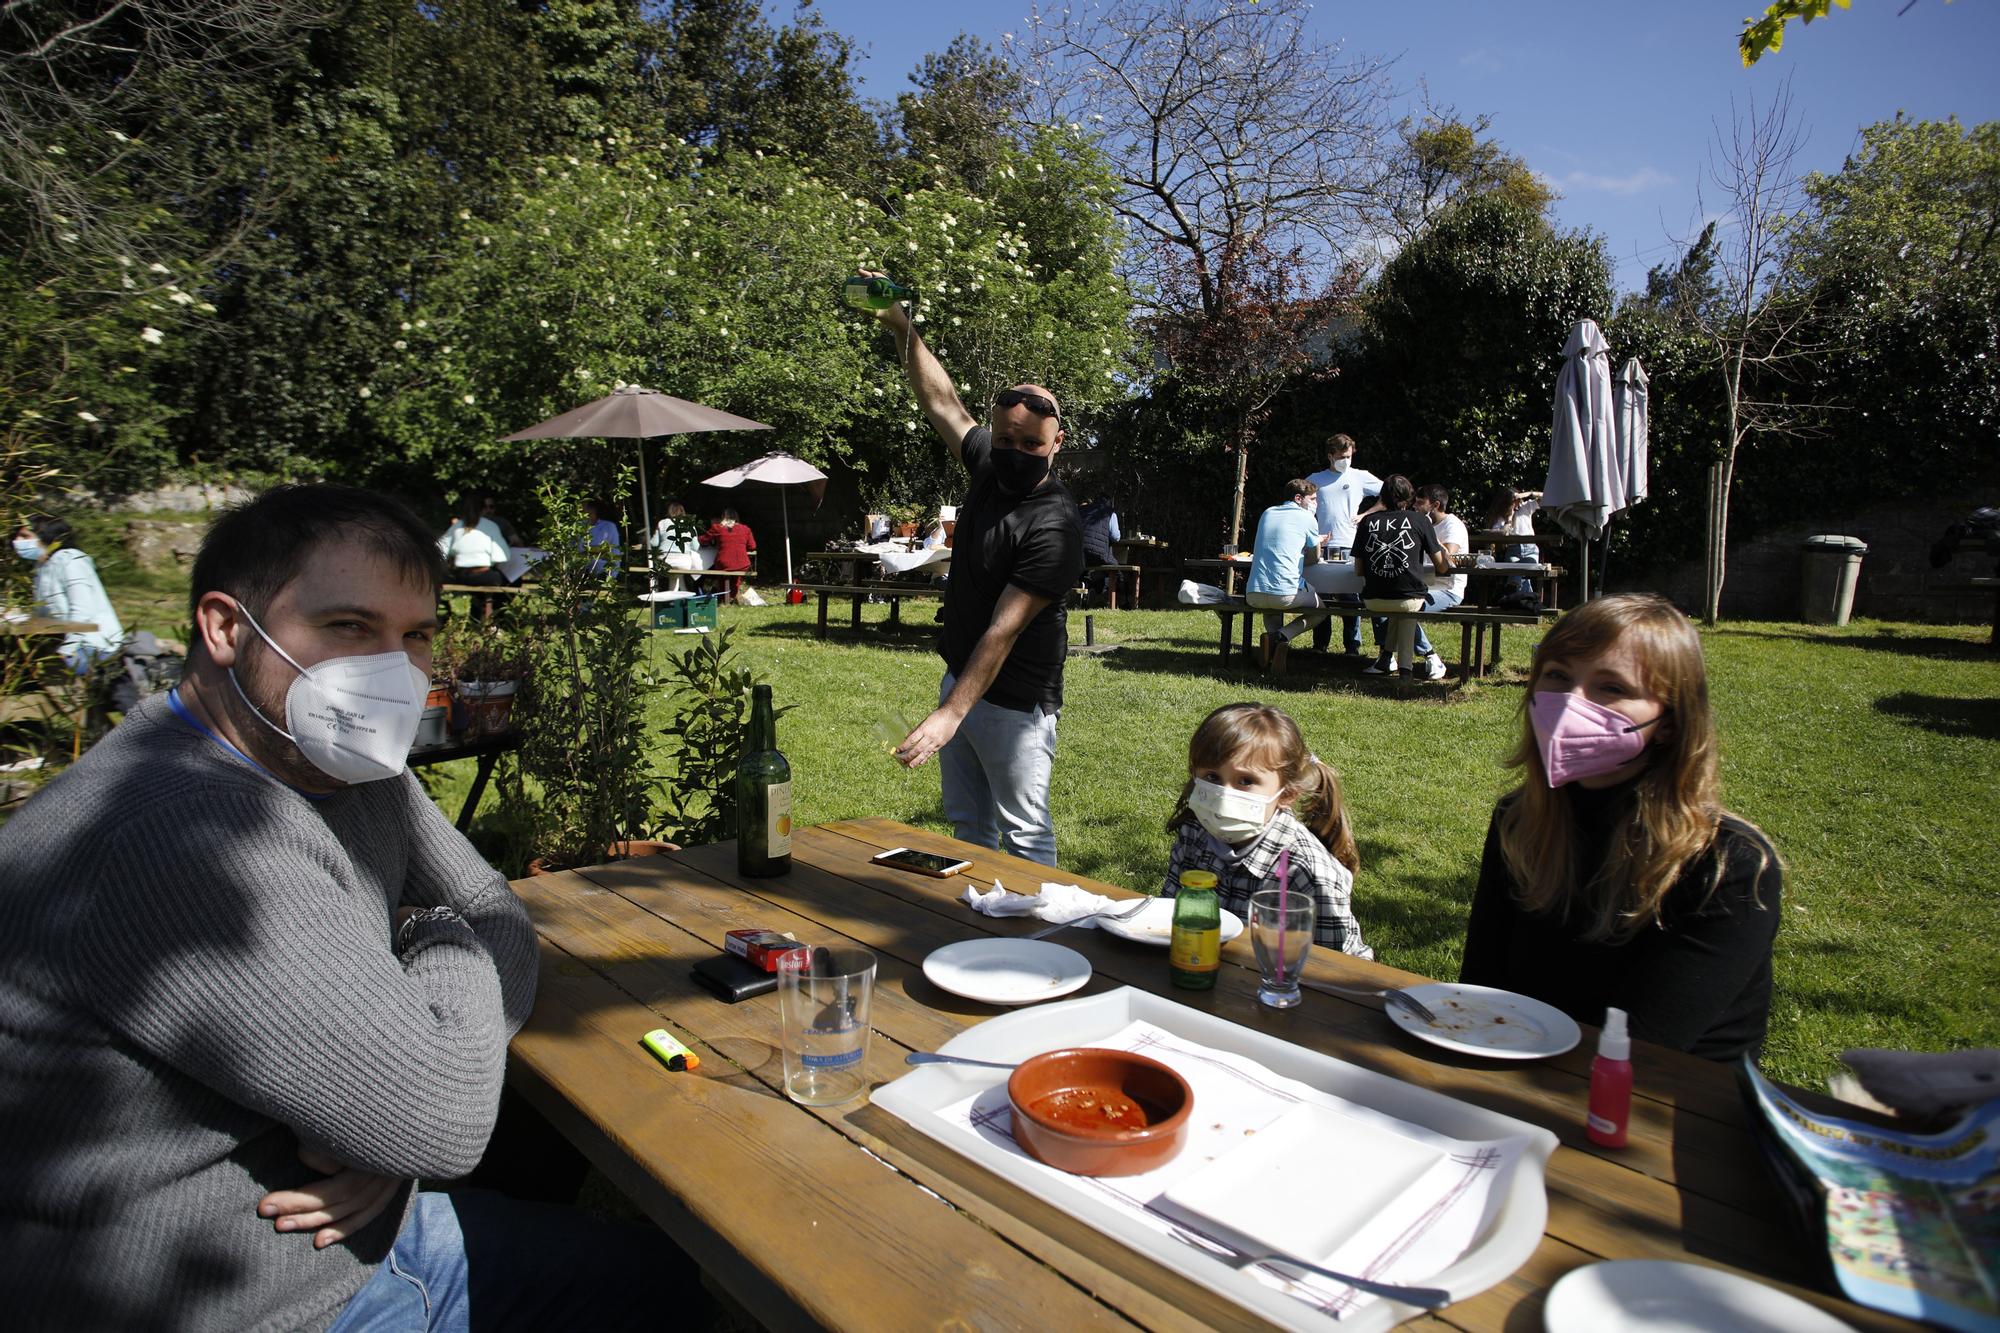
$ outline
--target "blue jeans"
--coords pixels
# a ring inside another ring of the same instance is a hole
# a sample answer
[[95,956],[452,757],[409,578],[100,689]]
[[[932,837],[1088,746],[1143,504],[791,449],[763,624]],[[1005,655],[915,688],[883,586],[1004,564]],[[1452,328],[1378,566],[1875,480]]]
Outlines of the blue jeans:
[[388,1257],[332,1323],[330,1333],[463,1333],[472,1329],[573,1327],[597,1329],[658,1327],[663,1308],[674,1308],[674,1292],[694,1283],[693,1299],[700,1304],[699,1271],[659,1232],[595,1219],[565,1207],[519,1201],[484,1189],[450,1193],[418,1192]]
[[[1003,848],[1012,855],[1055,866],[1056,846],[1049,806],[1050,782],[1057,735],[1057,714],[1048,711],[1020,712],[980,700],[964,718],[952,740],[939,751],[943,810],[960,840],[990,848]],[[956,679],[948,670],[940,683],[940,703],[949,696]]]
[[[1442,611],[1452,609],[1461,603],[1462,595],[1447,588],[1431,590],[1424,599],[1422,611]],[[1413,651],[1418,659],[1434,655],[1435,650],[1420,622],[1415,628]],[[1379,657],[1385,660],[1392,650],[1384,641],[1385,629],[1388,624],[1387,618],[1375,618],[1372,623]],[[1406,662],[1398,664],[1405,670],[1413,669],[1413,663]]]

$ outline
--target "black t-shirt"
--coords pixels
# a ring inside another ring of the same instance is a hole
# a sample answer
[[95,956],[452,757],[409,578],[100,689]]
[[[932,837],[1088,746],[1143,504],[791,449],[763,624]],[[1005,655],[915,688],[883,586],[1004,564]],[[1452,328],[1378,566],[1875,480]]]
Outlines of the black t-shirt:
[[[1647,925],[1621,945],[1582,939],[1583,921],[1527,912],[1513,897],[1514,885],[1500,848],[1499,819],[1510,798],[1502,798],[1489,830],[1468,924],[1460,980],[1541,998],[1581,1023],[1602,1025],[1608,1005],[1627,1010],[1633,1036],[1718,1061],[1758,1052],[1764,1043],[1772,994],[1772,952],[1781,910],[1782,869],[1772,847],[1753,826],[1725,814],[1712,848],[1692,860],[1664,902],[1661,925]],[[1606,790],[1566,787],[1578,825],[1577,865],[1587,873],[1601,864],[1611,836],[1635,815],[1632,784]],[[1723,875],[1710,895],[1717,855],[1724,859]]]
[[1428,517],[1413,510],[1380,510],[1358,520],[1354,550],[1364,578],[1364,597],[1374,599],[1423,598],[1429,590],[1423,570],[1430,565],[1430,557],[1442,549]]
[[1074,500],[1062,484],[1052,478],[1026,497],[1014,498],[1001,493],[991,461],[991,430],[975,425],[962,442],[962,459],[970,475],[968,496],[958,512],[939,651],[952,673],[961,673],[991,623],[1001,594],[1010,585],[1052,600],[1023,629],[984,697],[990,703],[1023,711],[1042,706],[1054,711],[1062,703],[1062,673],[1068,645],[1064,597],[1075,588],[1083,571],[1082,522]]

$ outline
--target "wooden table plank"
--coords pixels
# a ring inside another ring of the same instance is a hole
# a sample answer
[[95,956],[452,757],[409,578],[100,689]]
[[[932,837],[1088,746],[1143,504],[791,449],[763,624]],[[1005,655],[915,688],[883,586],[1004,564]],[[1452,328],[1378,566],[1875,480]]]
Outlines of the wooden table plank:
[[[648,948],[643,933],[606,952],[589,945],[571,955],[544,944],[543,989],[533,1018],[512,1046],[516,1080],[537,1104],[585,1107],[615,1180],[759,1318],[779,1326],[910,1328],[1128,1327],[1127,1322],[1061,1276],[853,1145],[837,1130],[787,1101],[745,1064],[776,1065],[774,1043],[712,1045],[690,1028],[679,1033],[704,1060],[697,1074],[671,1074],[639,1046],[637,1037],[659,1024],[660,1014],[607,981],[601,964],[619,948]],[[537,911],[593,890],[571,876],[547,876],[523,892]],[[749,1281],[739,1255],[747,1255],[768,1282]],[[792,1256],[787,1264],[768,1264],[772,1253]],[[652,1173],[632,1169],[641,1162],[658,1164]],[[583,942],[577,931],[549,931]]]
[[[733,845],[699,848],[520,886],[544,934],[567,948],[632,1008],[622,1028],[664,1015],[704,1050],[704,1075],[799,1125],[789,1135],[865,1163],[920,1200],[917,1184],[946,1198],[1004,1267],[1041,1276],[1018,1299],[1048,1307],[977,1319],[976,1292],[953,1286],[951,1306],[902,1306],[902,1288],[882,1298],[899,1314],[1040,1327],[1063,1322],[1124,1322],[1159,1328],[1244,1327],[1249,1317],[1177,1273],[1129,1250],[865,1102],[810,1112],[781,1100],[776,1001],[725,1006],[689,981],[687,966],[718,947],[726,930],[753,925],[792,931],[809,944],[856,940],[881,958],[868,1075],[872,1087],[901,1075],[905,1049],[931,1049],[999,1010],[940,993],[921,977],[921,960],[937,946],[969,937],[1027,933],[1040,923],[978,917],[955,899],[974,878],[1031,891],[1046,877],[1124,896],[1124,891],[883,820],[858,820],[797,832],[790,875],[748,882],[735,877]],[[1588,1053],[1504,1069],[1421,1045],[1374,1013],[1375,1003],[1313,994],[1300,1009],[1281,1014],[1258,1006],[1247,940],[1232,944],[1214,992],[1171,992],[1162,953],[1083,929],[1063,941],[1093,960],[1092,991],[1129,983],[1418,1085],[1549,1127],[1563,1141],[1548,1170],[1549,1232],[1535,1256],[1504,1284],[1422,1322],[1431,1328],[1520,1328],[1538,1324],[1540,1295],[1561,1273],[1599,1258],[1670,1258],[1730,1267],[1776,1284],[1815,1280],[1753,1147],[1729,1079],[1710,1063],[1643,1047],[1632,1150],[1599,1151],[1581,1136]],[[746,1285],[781,1252],[752,1222],[687,1191],[684,1180],[649,1175],[627,1163],[619,1183],[657,1196],[646,1207],[695,1235],[749,1249],[732,1271]],[[938,881],[869,863],[874,852],[898,844],[954,853],[974,861],[969,875]],[[1413,975],[1317,950],[1307,977],[1352,985],[1418,981]],[[848,1299],[821,1278],[771,1303],[796,1309]],[[928,1262],[937,1249],[921,1219],[903,1234],[901,1261]],[[1862,1327],[1907,1327],[1829,1297],[1800,1293]],[[885,1326],[880,1309],[861,1322],[830,1306],[809,1315],[835,1326]],[[598,1155],[647,1157],[645,1147],[600,1136]],[[670,1077],[638,1052],[635,1029],[625,1043],[657,1080]],[[700,1217],[679,1217],[680,1197],[701,1198]],[[724,1137],[714,1147],[725,1158],[745,1145]],[[590,1105],[596,1091],[576,1083],[569,1094]]]

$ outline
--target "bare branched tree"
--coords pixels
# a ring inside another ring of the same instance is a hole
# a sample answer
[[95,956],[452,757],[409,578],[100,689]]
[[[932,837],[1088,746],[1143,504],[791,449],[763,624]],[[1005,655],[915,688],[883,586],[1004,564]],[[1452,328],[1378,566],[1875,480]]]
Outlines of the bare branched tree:
[[[1387,158],[1395,142],[1386,61],[1348,55],[1312,35],[1308,0],[1235,4],[1206,0],[1106,0],[1045,13],[1038,9],[1005,46],[1023,76],[1033,117],[1093,134],[1111,161],[1119,184],[1112,204],[1134,235],[1126,256],[1137,299],[1152,303],[1155,325],[1172,324],[1185,344],[1226,345],[1244,307],[1268,309],[1269,265],[1251,257],[1278,257],[1286,293],[1332,288],[1350,257],[1372,243]],[[1202,388],[1226,390],[1232,380],[1251,396],[1235,406],[1239,473],[1232,541],[1239,533],[1247,438],[1268,394],[1268,356],[1244,351],[1255,363]]]
[[1279,254],[1299,250],[1331,269],[1340,255],[1371,237],[1370,219],[1393,135],[1386,61],[1348,56],[1310,34],[1306,0],[1271,0],[1252,6],[1201,0],[1112,0],[1034,16],[1007,46],[1027,81],[1033,115],[1053,123],[1073,123],[1096,137],[1115,165],[1121,188],[1113,205],[1137,232],[1131,254],[1143,266],[1189,266],[1204,311],[1219,305],[1222,258],[1257,245]]
[[1704,620],[1715,624],[1724,582],[1730,492],[1740,450],[1761,435],[1814,433],[1825,410],[1794,392],[1810,362],[1833,351],[1813,333],[1809,295],[1790,279],[1786,261],[1795,222],[1806,202],[1796,165],[1806,134],[1793,118],[1789,80],[1761,107],[1753,98],[1744,109],[1733,106],[1729,126],[1717,126],[1699,202],[1704,215],[1713,211],[1723,219],[1716,238],[1715,295],[1692,310],[1697,330],[1707,343],[1724,387],[1727,432],[1711,480]]
[[[16,196],[24,228],[19,243],[30,247],[64,235],[112,248],[127,238],[92,234],[123,193],[115,184],[123,177],[158,174],[169,158],[147,136],[159,117],[220,79],[248,77],[286,53],[308,28],[326,21],[334,6],[330,0],[5,0],[0,3],[0,189]],[[198,191],[201,181],[165,182],[171,195]]]

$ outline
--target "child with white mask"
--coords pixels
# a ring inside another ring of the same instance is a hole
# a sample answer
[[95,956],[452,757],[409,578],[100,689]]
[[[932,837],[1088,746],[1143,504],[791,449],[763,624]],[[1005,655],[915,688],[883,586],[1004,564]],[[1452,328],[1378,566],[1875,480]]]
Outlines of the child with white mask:
[[1344,811],[1337,773],[1308,748],[1294,720],[1277,708],[1249,702],[1219,707],[1202,722],[1189,743],[1189,777],[1166,828],[1175,838],[1161,894],[1174,897],[1182,871],[1196,868],[1216,873],[1221,906],[1243,916],[1255,891],[1279,888],[1277,869],[1282,853],[1290,852],[1287,887],[1316,899],[1314,942],[1364,958],[1374,957],[1350,908],[1357,863],[1356,845]]

